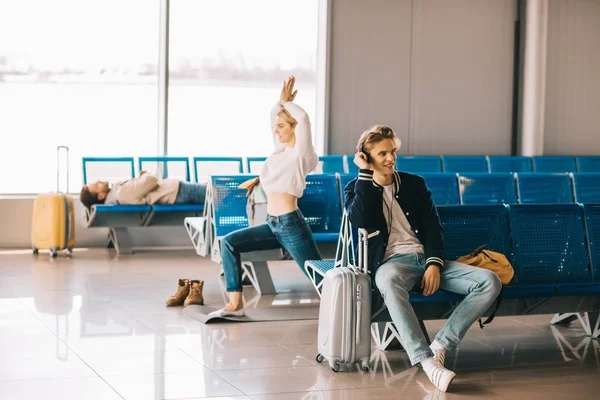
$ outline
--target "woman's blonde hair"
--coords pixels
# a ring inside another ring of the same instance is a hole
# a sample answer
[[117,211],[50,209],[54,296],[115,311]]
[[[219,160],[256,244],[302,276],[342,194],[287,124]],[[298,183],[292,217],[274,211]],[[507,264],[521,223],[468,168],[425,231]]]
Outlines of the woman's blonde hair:
[[279,116],[287,122],[294,128],[298,123],[290,113],[284,108],[282,108],[278,113],[277,115]]
[[375,144],[381,142],[382,140],[389,139],[393,140],[396,146],[396,151],[400,150],[401,144],[401,140],[397,137],[395,133],[389,126],[383,125],[375,125],[369,129],[364,132],[361,136],[357,144],[357,151],[366,153],[370,153],[370,152]]

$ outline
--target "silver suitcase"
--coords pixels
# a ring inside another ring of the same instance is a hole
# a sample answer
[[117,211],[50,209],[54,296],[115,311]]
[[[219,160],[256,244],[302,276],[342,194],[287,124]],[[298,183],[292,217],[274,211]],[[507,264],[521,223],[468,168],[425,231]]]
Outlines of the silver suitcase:
[[343,364],[352,364],[360,362],[363,370],[368,372],[371,353],[371,339],[370,335],[371,315],[371,281],[367,271],[367,236],[366,231],[361,229],[359,233],[359,267],[340,267],[332,269],[325,274],[319,312],[318,337],[318,353],[316,360],[320,364],[325,358],[334,372],[338,372]]

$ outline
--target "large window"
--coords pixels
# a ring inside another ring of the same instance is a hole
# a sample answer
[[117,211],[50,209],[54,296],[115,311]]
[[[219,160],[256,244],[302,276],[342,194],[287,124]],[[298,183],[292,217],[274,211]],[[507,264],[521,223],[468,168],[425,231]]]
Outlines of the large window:
[[96,1],[72,0],[0,0],[0,193],[34,193],[54,190],[56,183],[56,145],[68,145],[71,151],[70,191],[78,191],[82,183],[81,156],[129,156],[156,155],[158,147],[157,110],[157,62],[159,51],[159,0],[110,0]]
[[296,75],[298,94],[296,102],[308,112],[314,127],[316,116],[316,91],[318,0],[172,0],[170,13],[169,62],[170,84],[169,93],[168,148],[169,155],[198,156],[267,156],[272,150],[272,140],[269,121],[270,110],[278,99],[282,82],[290,75]]

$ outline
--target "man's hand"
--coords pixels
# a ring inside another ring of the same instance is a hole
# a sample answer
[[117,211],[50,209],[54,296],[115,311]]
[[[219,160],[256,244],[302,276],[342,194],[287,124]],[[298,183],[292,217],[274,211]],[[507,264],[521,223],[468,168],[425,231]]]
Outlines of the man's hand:
[[363,152],[358,152],[355,154],[354,161],[355,165],[356,165],[361,169],[372,169],[372,168],[369,162],[368,164],[366,153],[365,155]]
[[422,279],[421,286],[423,290],[424,295],[427,296],[434,294],[439,288],[440,282],[440,271],[438,266],[431,264],[427,269]]
[[280,101],[283,105],[284,102],[293,101],[297,95],[297,91],[298,90],[294,91],[295,78],[296,77],[292,76],[286,81],[284,81],[280,96]]

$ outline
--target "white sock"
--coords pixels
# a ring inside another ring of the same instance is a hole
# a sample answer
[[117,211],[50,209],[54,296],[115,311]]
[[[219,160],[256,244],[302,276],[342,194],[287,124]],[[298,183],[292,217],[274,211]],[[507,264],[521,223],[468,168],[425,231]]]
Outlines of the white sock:
[[430,346],[430,347],[434,354],[434,358],[438,360],[442,366],[442,368],[445,364],[445,356],[446,350],[444,346],[440,343],[435,340],[434,341]]
[[436,340],[435,340],[431,343],[430,348],[434,351],[443,351],[445,352],[446,350],[444,346]]
[[443,392],[446,392],[450,384],[456,375],[454,372],[443,367],[437,359],[430,357],[420,362],[424,371],[430,380],[437,388]]

